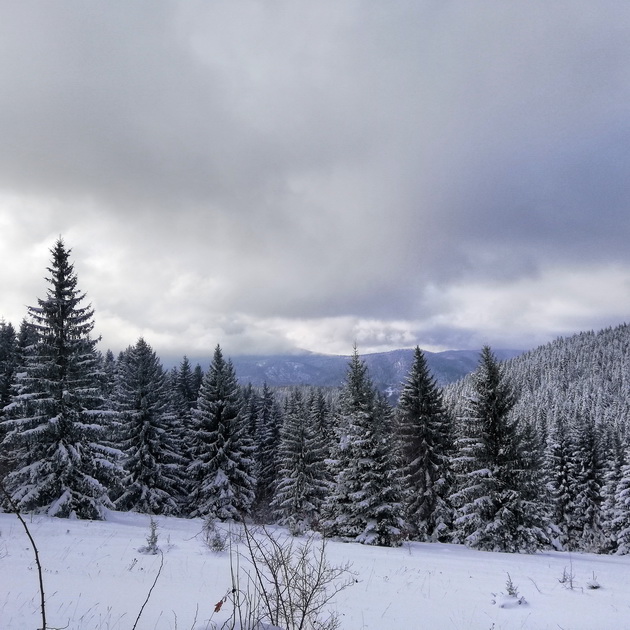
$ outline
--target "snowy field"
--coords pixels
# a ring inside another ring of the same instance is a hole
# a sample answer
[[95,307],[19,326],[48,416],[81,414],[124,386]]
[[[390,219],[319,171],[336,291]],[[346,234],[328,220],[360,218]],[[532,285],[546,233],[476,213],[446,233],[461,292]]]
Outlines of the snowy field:
[[[454,545],[410,543],[394,550],[337,542],[327,542],[327,559],[333,564],[350,563],[358,581],[337,595],[334,605],[340,616],[342,630],[431,630],[450,629],[611,630],[630,629],[630,558],[549,552],[532,555],[520,555],[478,552]],[[51,628],[120,630],[131,629],[160,566],[160,556],[144,555],[137,550],[147,543],[148,517],[136,514],[110,513],[106,522],[73,521],[36,517],[28,521],[39,547],[44,571],[48,624]],[[213,553],[201,542],[201,521],[159,517],[159,542],[165,560],[162,573],[137,627],[142,630],[201,630],[220,626],[230,613],[228,603],[216,614],[213,608],[231,587],[229,552]],[[36,568],[28,538],[14,515],[0,514],[0,629],[5,630],[34,630],[41,625]],[[508,572],[524,603],[500,594],[505,593]],[[573,573],[573,590],[559,582],[563,574]],[[599,589],[588,588],[595,575]]]

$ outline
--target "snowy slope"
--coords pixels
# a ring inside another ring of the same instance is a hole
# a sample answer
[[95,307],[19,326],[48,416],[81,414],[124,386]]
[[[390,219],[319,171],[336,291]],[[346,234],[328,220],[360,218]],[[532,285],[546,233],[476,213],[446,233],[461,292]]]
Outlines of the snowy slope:
[[[534,555],[516,555],[479,552],[452,545],[412,543],[393,550],[332,541],[327,544],[328,557],[332,564],[351,562],[358,581],[334,599],[344,630],[482,629],[577,630],[630,630],[630,558],[581,554],[541,553]],[[124,630],[132,627],[160,566],[160,557],[137,553],[148,535],[148,516],[110,512],[106,523],[33,517],[29,522],[40,549],[43,564],[49,627],[75,629]],[[151,630],[200,630],[220,626],[230,613],[227,603],[219,613],[213,614],[214,606],[230,588],[230,560],[228,552],[212,553],[200,540],[201,521],[159,517],[159,543],[165,555],[162,573],[137,628]],[[30,544],[15,516],[0,513],[0,629],[5,630],[33,630],[41,626],[38,605],[37,575]],[[519,605],[514,598],[504,598],[508,573],[526,602]],[[564,571],[575,574],[574,589],[565,588],[559,581]],[[594,573],[601,588],[593,591],[586,586]]]

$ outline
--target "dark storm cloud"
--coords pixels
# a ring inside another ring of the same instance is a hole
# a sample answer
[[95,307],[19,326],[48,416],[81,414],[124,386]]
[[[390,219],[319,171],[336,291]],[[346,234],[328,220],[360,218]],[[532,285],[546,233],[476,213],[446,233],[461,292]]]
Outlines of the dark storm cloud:
[[[4,8],[0,26],[0,172],[7,259],[27,250],[31,261],[62,232],[84,265],[88,291],[112,328],[173,341],[180,330],[200,341],[242,338],[242,346],[311,343],[304,321],[330,340],[337,329],[345,344],[362,335],[370,347],[425,340],[435,345],[478,341],[469,328],[502,342],[526,343],[531,329],[563,332],[573,305],[550,311],[545,322],[535,317],[549,292],[567,284],[565,276],[614,277],[611,291],[619,291],[628,269],[630,153],[630,8],[623,2],[351,2],[271,2],[20,2]],[[503,305],[513,285],[532,292],[518,314]],[[503,320],[491,318],[469,288],[490,299],[486,309],[504,310]],[[24,303],[18,279],[5,290],[13,302]],[[29,225],[17,223],[25,209],[37,218]],[[597,314],[610,324],[617,310]]]

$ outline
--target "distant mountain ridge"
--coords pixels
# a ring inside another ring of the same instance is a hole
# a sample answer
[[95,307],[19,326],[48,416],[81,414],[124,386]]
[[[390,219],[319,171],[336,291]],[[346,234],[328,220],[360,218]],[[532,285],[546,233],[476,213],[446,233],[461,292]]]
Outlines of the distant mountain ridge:
[[[350,356],[306,353],[302,354],[257,356],[237,356],[232,359],[238,379],[243,384],[250,383],[255,386],[261,386],[265,383],[271,387],[305,385],[328,387],[339,386],[343,383]],[[402,349],[386,352],[361,355],[367,365],[372,379],[376,387],[389,395],[397,398],[401,385],[406,378],[413,360],[414,349]],[[424,351],[428,365],[439,385],[443,386],[456,381],[473,371],[477,366],[479,350],[450,350],[436,353]],[[519,355],[523,350],[493,350],[499,359],[506,360]]]

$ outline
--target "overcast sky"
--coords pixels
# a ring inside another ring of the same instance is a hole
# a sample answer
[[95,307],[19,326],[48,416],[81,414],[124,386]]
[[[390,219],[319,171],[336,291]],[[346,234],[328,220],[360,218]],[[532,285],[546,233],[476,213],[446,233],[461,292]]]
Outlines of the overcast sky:
[[61,235],[71,250],[80,285],[95,309],[96,332],[116,353],[142,336],[162,355],[209,355],[218,342],[228,354],[281,352],[299,349],[348,355],[355,340],[361,354],[418,345],[425,349],[530,348],[560,336],[625,322],[630,309],[630,2],[620,1],[328,0],[120,1],[26,1],[4,3],[0,18],[0,315],[16,325],[46,291],[45,272],[55,240]]

